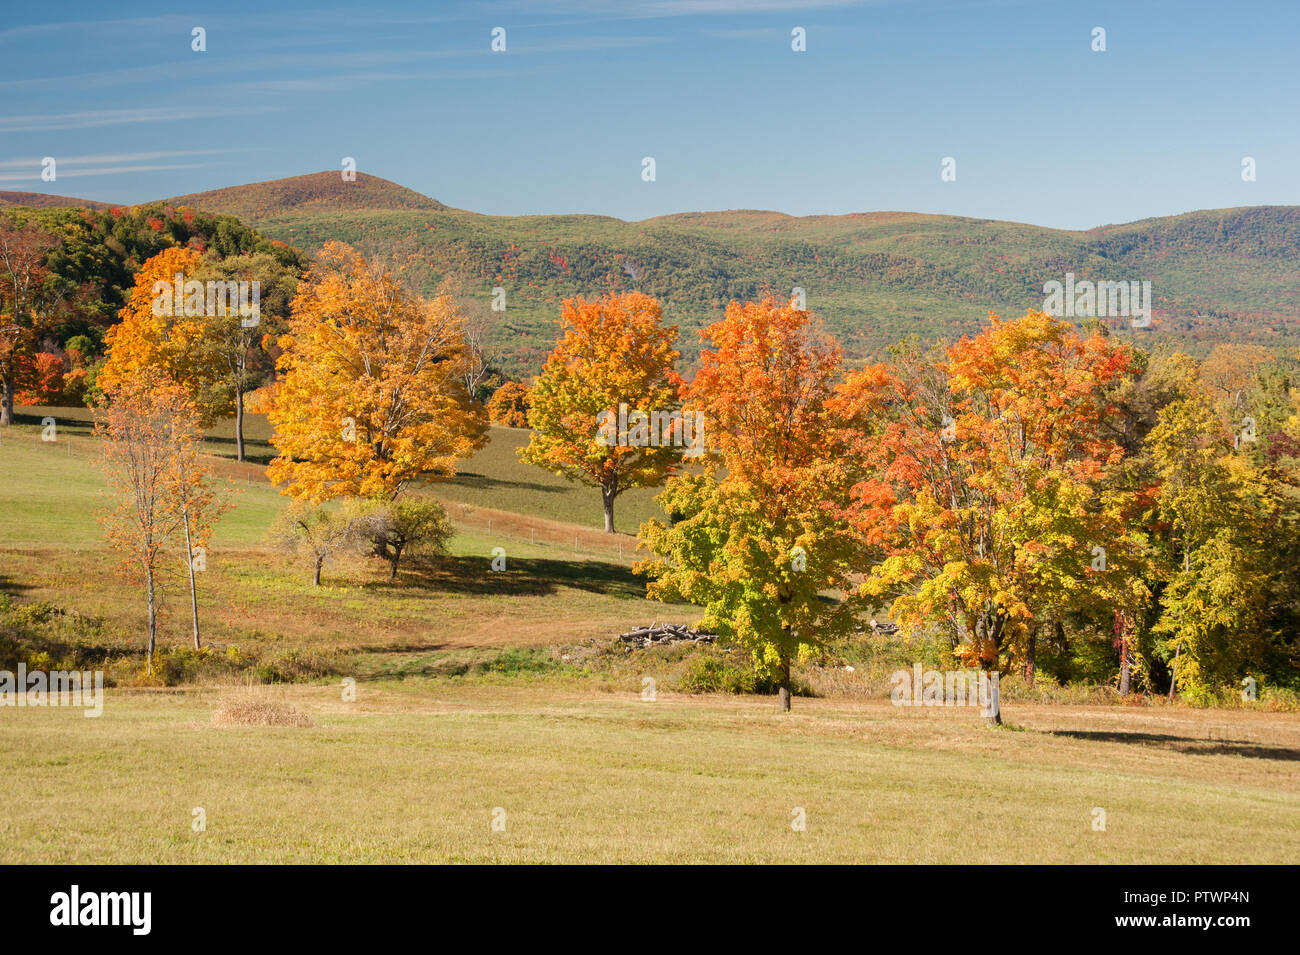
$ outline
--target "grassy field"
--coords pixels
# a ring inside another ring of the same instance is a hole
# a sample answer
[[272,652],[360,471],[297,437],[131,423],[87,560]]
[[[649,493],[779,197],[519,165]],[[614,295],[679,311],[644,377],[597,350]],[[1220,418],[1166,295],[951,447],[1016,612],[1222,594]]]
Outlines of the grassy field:
[[[442,501],[467,509],[526,515],[538,522],[555,522],[586,530],[603,530],[603,516],[598,489],[579,485],[520,461],[516,451],[528,443],[527,430],[493,426],[488,445],[465,463],[456,478],[431,485],[429,490]],[[247,467],[235,464],[234,425],[229,421],[220,422],[205,435],[205,450],[211,455],[229,460],[222,473],[237,482],[266,483],[261,469],[276,453],[269,443],[271,431],[265,415],[248,414],[245,425]],[[41,421],[46,415],[56,418],[58,438],[69,438],[74,455],[80,449],[84,457],[93,457],[94,447],[83,440],[90,434],[90,411],[84,408],[21,408],[9,439],[16,447],[27,446],[53,454],[69,448],[56,442],[43,445],[37,440]],[[665,516],[654,500],[660,489],[631,489],[621,494],[616,503],[616,525],[623,533],[634,535],[642,521]],[[0,438],[0,455],[4,454],[4,439]],[[53,495],[61,489],[48,488]]]
[[[529,518],[463,503],[448,503],[457,532],[447,557],[432,568],[405,568],[394,585],[374,559],[352,558],[327,563],[321,588],[312,587],[306,562],[273,551],[265,541],[267,529],[286,501],[263,479],[259,467],[216,461],[235,508],[221,520],[207,553],[207,569],[200,579],[200,608],[208,642],[263,658],[372,654],[382,660],[348,660],[347,669],[407,670],[442,663],[439,653],[506,646],[550,646],[609,636],[653,619],[686,623],[700,616],[693,608],[646,602],[643,581],[631,573],[635,542],[541,517]],[[84,621],[66,642],[97,659],[141,652],[145,618],[138,588],[122,577],[104,543],[98,513],[110,505],[97,460],[97,443],[66,409],[49,409],[61,422],[56,442],[39,440],[40,410],[28,413],[0,439],[0,467],[7,476],[0,486],[0,592],[76,612]],[[180,560],[165,588],[160,647],[185,646],[188,607]],[[504,547],[508,564],[503,574],[488,571],[494,547]],[[510,504],[485,492],[471,492],[468,500]],[[578,498],[581,490],[566,488],[556,496]]]
[[[1038,707],[1010,711],[1008,728],[988,731],[968,712],[894,709],[887,702],[799,701],[788,717],[756,697],[659,697],[644,703],[636,693],[584,693],[482,680],[364,685],[349,704],[336,686],[265,690],[309,715],[311,727],[212,726],[212,710],[227,691],[111,692],[101,719],[64,709],[8,709],[0,720],[0,754],[7,771],[0,811],[0,862],[596,862],[1289,863],[1300,853],[1300,728],[1275,714]],[[206,831],[192,831],[193,810],[205,813]],[[1106,830],[1092,829],[1097,808],[1106,810]],[[491,829],[496,809],[504,810],[504,832]],[[801,808],[807,828],[792,828]]]
[[[190,672],[184,582],[170,579],[162,622],[160,675],[143,678],[143,606],[104,546],[96,512],[109,504],[83,415],[50,409],[60,423],[57,442],[39,440],[40,409],[25,409],[21,423],[0,435],[0,596],[43,627],[56,663],[61,652],[107,670],[113,680],[101,719],[64,708],[0,708],[0,757],[7,770],[0,802],[0,862],[589,861],[656,862],[1287,862],[1300,852],[1300,716],[1257,709],[1197,710],[1178,704],[1070,706],[1020,702],[1007,683],[1006,727],[992,731],[970,710],[895,709],[870,673],[871,641],[798,670],[807,691],[783,717],[769,697],[675,693],[683,674],[703,658],[733,666],[744,653],[724,649],[625,652],[610,635],[653,620],[693,622],[697,608],[650,603],[630,567],[632,538],[593,534],[595,496],[514,461],[522,433],[500,428],[458,481],[437,487],[457,527],[450,554],[434,568],[408,568],[394,585],[374,561],[358,557],[327,566],[322,588],[312,588],[307,566],[265,544],[266,528],[284,502],[255,466],[214,458],[236,506],[218,527],[200,583],[206,640],[217,648]],[[213,725],[222,702],[249,696],[306,713],[309,727]],[[494,546],[508,549],[506,573],[487,570]],[[658,682],[653,703],[639,695],[647,675]],[[343,678],[356,678],[357,700],[343,700]],[[206,813],[206,832],[190,829],[195,807]],[[1093,831],[1094,808],[1106,810],[1106,831]],[[505,811],[505,831],[490,827],[497,807]],[[791,828],[797,808],[807,815],[803,832]],[[219,428],[210,450],[229,453]]]

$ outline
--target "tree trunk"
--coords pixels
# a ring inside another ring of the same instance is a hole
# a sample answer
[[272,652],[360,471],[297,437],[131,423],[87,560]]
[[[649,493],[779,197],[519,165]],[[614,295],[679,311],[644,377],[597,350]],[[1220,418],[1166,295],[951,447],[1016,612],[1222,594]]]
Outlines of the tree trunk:
[[1127,618],[1122,614],[1117,613],[1116,618],[1117,641],[1120,654],[1120,671],[1118,692],[1123,697],[1129,696],[1131,689],[1131,659],[1129,637],[1129,626]]
[[396,581],[398,567],[400,560],[402,550],[401,546],[393,545],[390,560],[390,582]]
[[788,658],[782,660],[780,672],[780,679],[778,692],[779,698],[779,704],[781,712],[789,712],[791,708],[791,690],[790,663]]
[[194,558],[188,509],[183,513],[187,558],[188,572],[191,596],[193,635],[194,649],[198,651],[201,647],[196,585],[194,563]]
[[244,407],[244,397],[242,388],[237,388],[235,398],[235,432],[237,456],[237,462],[245,462],[245,453],[243,427]]
[[324,557],[319,555],[315,560],[313,583],[314,586],[319,587],[320,585],[321,573]]
[[1171,681],[1168,698],[1172,702],[1176,691],[1176,678],[1177,674],[1178,658],[1181,651],[1181,646],[1176,648],[1175,658],[1172,663],[1171,672]]
[[1028,639],[1026,656],[1024,666],[1024,676],[1028,687],[1033,688],[1035,684],[1036,672],[1036,643],[1038,631],[1037,624],[1032,629]]
[[987,676],[980,676],[981,681],[988,679],[989,693],[988,709],[991,711],[985,714],[986,726],[1001,726],[1002,722],[998,691],[991,679],[992,674],[998,671],[999,649],[1004,621],[990,604],[977,620],[977,636],[980,641],[980,660]]
[[[1000,692],[998,684],[992,681],[992,677],[994,672],[991,668],[987,673],[988,697],[987,709],[984,714],[986,725],[991,727],[1003,725],[1000,707]],[[981,677],[982,681],[986,677]]]
[[617,492],[612,488],[606,486],[602,486],[602,501],[604,513],[604,529],[606,533],[615,533],[614,516],[614,503]]
[[154,654],[156,645],[156,633],[157,615],[154,577],[152,568],[146,568],[148,616],[148,636],[146,666],[146,674],[152,674],[152,658]]
[[0,426],[12,426],[14,414],[14,389],[12,380],[7,378],[3,383],[3,390],[0,399]]

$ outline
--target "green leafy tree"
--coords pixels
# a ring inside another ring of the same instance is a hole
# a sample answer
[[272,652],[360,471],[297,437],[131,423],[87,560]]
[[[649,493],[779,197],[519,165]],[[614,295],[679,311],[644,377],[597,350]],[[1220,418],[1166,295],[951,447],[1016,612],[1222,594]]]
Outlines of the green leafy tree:
[[758,303],[731,303],[724,319],[700,333],[713,347],[702,350],[700,370],[687,393],[686,408],[703,416],[708,454],[696,471],[671,478],[658,500],[674,522],[651,521],[641,526],[641,547],[654,555],[638,564],[635,571],[649,576],[648,597],[665,600],[685,600],[704,606],[703,626],[749,648],[759,674],[778,685],[781,710],[790,710],[792,663],[811,652],[821,640],[847,632],[852,622],[849,601],[824,599],[824,591],[847,591],[855,540],[833,501],[847,499],[850,478],[844,466],[844,423],[831,406],[841,368],[838,348],[812,324],[809,313],[768,300]]

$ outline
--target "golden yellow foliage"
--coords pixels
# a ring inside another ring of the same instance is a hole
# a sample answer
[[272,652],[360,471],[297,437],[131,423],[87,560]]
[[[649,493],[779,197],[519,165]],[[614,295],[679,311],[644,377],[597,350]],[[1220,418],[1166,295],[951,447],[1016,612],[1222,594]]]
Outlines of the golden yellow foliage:
[[481,407],[466,393],[462,374],[470,358],[463,331],[463,321],[452,300],[444,295],[427,302],[404,287],[390,271],[366,261],[348,245],[328,242],[293,300],[289,334],[279,340],[282,353],[277,366],[281,375],[270,419],[275,431],[272,442],[279,453],[267,469],[270,479],[292,497],[316,502],[342,496],[392,498],[419,476],[451,476],[458,460],[470,454],[485,441],[486,423]]

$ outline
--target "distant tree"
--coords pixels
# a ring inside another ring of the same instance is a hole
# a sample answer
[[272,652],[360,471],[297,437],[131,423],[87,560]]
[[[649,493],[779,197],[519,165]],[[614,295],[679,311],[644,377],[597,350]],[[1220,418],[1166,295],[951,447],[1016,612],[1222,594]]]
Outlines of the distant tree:
[[[203,257],[195,250],[171,246],[154,256],[139,269],[127,303],[120,313],[121,321],[106,333],[107,359],[97,378],[98,387],[108,393],[145,369],[158,369],[185,388],[205,427],[233,411],[233,390],[222,366],[222,339],[217,326],[206,314],[191,314],[184,297],[178,302],[170,292],[177,274],[186,282],[194,279]],[[206,310],[206,295],[201,295],[199,308]],[[164,297],[155,288],[168,289]]]
[[64,393],[64,362],[62,357],[56,353],[42,351],[20,361],[20,369],[17,376],[20,387],[16,394],[17,400],[25,405],[57,405],[62,402]]
[[304,501],[294,501],[281,511],[272,525],[269,536],[272,545],[283,552],[308,556],[313,568],[313,586],[320,586],[322,569],[326,561],[354,548],[364,534],[364,526],[351,508],[339,509],[310,504]]
[[364,260],[348,246],[328,242],[293,300],[289,334],[280,339],[280,378],[270,419],[275,430],[272,442],[279,453],[267,469],[272,481],[293,497],[318,502],[334,497],[393,498],[417,478],[453,475],[457,462],[481,446],[487,437],[484,410],[465,392],[464,370],[470,358],[459,315],[449,297],[425,301],[407,290],[390,271]]
[[202,282],[257,282],[259,289],[259,312],[256,318],[242,316],[229,298],[220,313],[207,316],[214,339],[214,372],[230,394],[233,407],[237,461],[245,461],[244,415],[246,395],[266,381],[274,366],[269,354],[262,346],[262,341],[273,341],[285,332],[290,303],[296,292],[299,276],[295,269],[282,263],[268,252],[233,256],[223,259],[206,256],[193,271],[193,278]]
[[504,384],[493,393],[486,406],[491,423],[501,426],[525,429],[528,425],[529,389],[522,382],[510,381]]
[[44,264],[47,255],[59,244],[57,238],[30,222],[17,226],[7,217],[0,216],[0,426],[12,425],[15,394],[21,373],[36,342],[40,293],[50,275]]
[[841,369],[839,348],[813,325],[809,313],[768,300],[758,303],[730,303],[724,319],[700,333],[712,345],[701,353],[701,368],[685,397],[686,407],[704,415],[709,453],[695,472],[672,477],[657,501],[677,519],[670,525],[654,520],[642,525],[640,546],[655,555],[638,564],[635,572],[649,576],[648,597],[665,600],[686,600],[705,607],[703,627],[733,638],[751,651],[758,672],[778,685],[781,710],[790,710],[791,664],[826,638],[849,630],[851,602],[823,600],[825,591],[847,591],[855,542],[848,523],[830,502],[847,499],[851,477],[845,467],[846,429],[832,402]]
[[556,474],[601,489],[605,531],[614,533],[614,503],[625,489],[659,485],[682,456],[685,433],[679,409],[680,380],[675,371],[677,328],[663,326],[659,302],[637,292],[587,302],[580,298],[564,301],[560,320],[562,335],[529,393],[529,425],[534,429],[528,445],[519,452],[522,460]]

